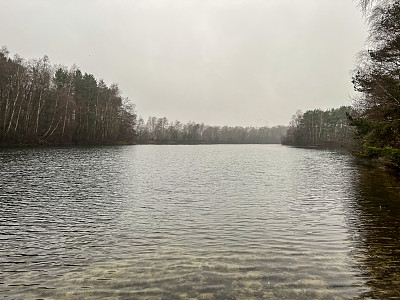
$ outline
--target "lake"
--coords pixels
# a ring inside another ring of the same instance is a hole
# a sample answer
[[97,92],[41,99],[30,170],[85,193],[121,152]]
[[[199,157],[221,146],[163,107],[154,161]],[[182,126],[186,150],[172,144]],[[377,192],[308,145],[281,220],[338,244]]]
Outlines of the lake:
[[0,150],[0,294],[7,299],[327,299],[400,298],[400,181],[376,164],[344,153],[327,150],[301,149],[275,145],[223,145],[171,146],[140,145],[140,146],[16,149]]

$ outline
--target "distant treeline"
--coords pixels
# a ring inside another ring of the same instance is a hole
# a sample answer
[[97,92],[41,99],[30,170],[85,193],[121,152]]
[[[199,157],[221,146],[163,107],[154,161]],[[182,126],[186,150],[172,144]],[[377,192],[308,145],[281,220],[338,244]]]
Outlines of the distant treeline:
[[185,124],[178,121],[170,122],[165,118],[148,117],[147,123],[137,118],[133,106],[128,99],[122,97],[118,85],[112,84],[109,88],[102,80],[98,80],[91,74],[81,72],[79,68],[74,66],[70,68],[51,64],[47,56],[42,58],[26,61],[17,55],[10,59],[8,49],[4,47],[0,49],[0,146],[37,145],[105,144],[127,143],[184,144],[248,143],[263,144],[280,143],[287,130],[287,126],[267,127],[247,127],[209,126],[202,123],[189,122]]
[[273,144],[280,143],[287,130],[287,126],[265,127],[243,127],[237,126],[233,127],[225,126],[209,126],[202,123],[189,122],[184,124],[178,121],[171,122],[164,118],[149,117],[146,123],[142,118],[139,118],[137,128],[138,136],[137,143],[174,144],[262,144]]
[[298,112],[293,116],[286,136],[283,140],[283,144],[299,146],[306,146],[339,147],[344,147],[348,148],[354,144],[354,128],[350,126],[349,116],[353,111],[352,107],[346,106],[339,107],[341,108],[323,111],[319,109],[309,110],[304,113]]
[[131,143],[135,138],[134,128],[136,120],[136,115],[132,106],[127,99],[123,98],[117,85],[113,83],[109,88],[102,80],[98,80],[91,74],[83,73],[76,67],[68,68],[60,66],[51,65],[48,57],[26,61],[18,56],[10,59],[8,50],[4,47],[0,51],[0,145],[43,144],[53,145],[76,144],[102,144],[122,142]]

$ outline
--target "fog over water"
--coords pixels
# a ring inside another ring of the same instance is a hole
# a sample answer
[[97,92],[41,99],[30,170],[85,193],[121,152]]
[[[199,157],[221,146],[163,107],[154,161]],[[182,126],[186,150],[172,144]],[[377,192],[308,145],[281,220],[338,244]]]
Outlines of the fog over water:
[[353,95],[350,72],[354,68],[357,52],[362,49],[367,30],[357,3],[351,0],[257,1],[150,0],[142,1],[86,1],[22,0],[14,1],[0,0],[0,44],[7,46],[13,55],[17,53],[26,58],[37,58],[47,54],[53,63],[60,63],[69,66],[75,63],[85,72],[94,74],[96,78],[104,78],[107,83],[117,82],[126,97],[136,103],[139,114],[145,118],[150,115],[186,122],[190,120],[213,125],[268,125],[287,124],[292,114],[298,109],[330,108],[350,104],[349,97]]

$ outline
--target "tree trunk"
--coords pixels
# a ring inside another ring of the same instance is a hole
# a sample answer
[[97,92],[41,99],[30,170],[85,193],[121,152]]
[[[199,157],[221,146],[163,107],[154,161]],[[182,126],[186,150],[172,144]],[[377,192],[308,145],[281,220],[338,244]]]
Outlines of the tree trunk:
[[17,71],[17,92],[13,102],[11,115],[10,118],[8,125],[8,127],[5,133],[6,134],[8,133],[12,125],[14,117],[16,105],[20,92],[20,85],[19,72],[19,68]]
[[35,133],[37,136],[39,125],[40,115],[42,107],[42,91],[40,91],[38,106],[38,108],[36,118]]

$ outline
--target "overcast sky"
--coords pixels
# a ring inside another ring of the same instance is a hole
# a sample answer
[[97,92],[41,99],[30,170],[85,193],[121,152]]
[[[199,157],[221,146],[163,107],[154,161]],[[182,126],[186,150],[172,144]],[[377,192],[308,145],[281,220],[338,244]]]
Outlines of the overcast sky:
[[123,95],[136,104],[138,113],[146,119],[150,115],[174,120],[203,122],[210,125],[286,125],[297,109],[331,108],[351,104],[350,98],[353,94],[350,71],[355,67],[356,55],[364,46],[367,29],[356,1],[347,0],[126,0],[0,0],[0,45],[7,46],[12,55],[16,53],[27,59],[49,56],[52,63],[58,63],[68,66],[75,64],[84,72],[91,73],[98,79],[103,78],[107,84],[118,83]]

